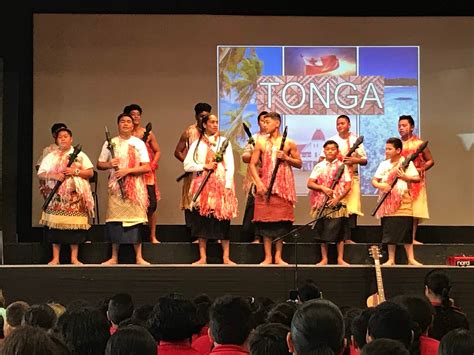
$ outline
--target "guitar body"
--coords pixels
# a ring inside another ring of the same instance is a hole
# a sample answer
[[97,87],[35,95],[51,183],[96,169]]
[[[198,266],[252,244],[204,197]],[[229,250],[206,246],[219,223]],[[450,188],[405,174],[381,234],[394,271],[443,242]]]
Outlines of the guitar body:
[[375,307],[382,303],[380,296],[379,297],[378,293],[376,293],[371,295],[367,298],[366,303],[367,307]]

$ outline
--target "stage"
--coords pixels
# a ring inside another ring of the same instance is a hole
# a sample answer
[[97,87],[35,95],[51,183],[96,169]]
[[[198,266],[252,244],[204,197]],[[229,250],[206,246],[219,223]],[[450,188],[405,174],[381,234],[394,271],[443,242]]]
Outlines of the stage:
[[[52,300],[66,304],[78,298],[95,302],[119,292],[127,292],[133,295],[136,304],[155,303],[159,296],[167,292],[180,292],[191,298],[203,291],[213,297],[225,294],[235,294],[245,296],[266,296],[278,301],[287,299],[290,290],[295,288],[296,278],[300,281],[311,278],[319,285],[325,298],[331,299],[340,306],[364,307],[367,297],[376,291],[374,266],[368,250],[373,243],[348,244],[345,248],[345,260],[352,265],[345,267],[335,265],[314,266],[320,259],[320,245],[309,241],[303,235],[297,244],[292,237],[284,244],[283,255],[289,266],[260,266],[263,256],[263,244],[232,242],[230,247],[231,257],[238,265],[234,266],[221,265],[222,252],[219,243],[208,243],[208,265],[190,266],[192,262],[198,259],[198,245],[190,242],[163,242],[159,244],[143,243],[143,256],[153,265],[147,266],[135,265],[132,245],[121,246],[119,257],[120,265],[104,266],[99,265],[110,257],[110,244],[103,242],[88,242],[80,246],[79,257],[85,266],[69,266],[69,249],[63,245],[61,253],[61,266],[46,266],[51,257],[51,246],[40,242],[4,244],[4,265],[0,267],[1,286],[8,302],[21,299],[31,303],[37,303]],[[414,246],[416,258],[425,265],[421,267],[407,266],[403,248],[397,248],[397,266],[382,267],[383,281],[387,298],[404,293],[422,294],[424,275],[433,268],[443,269],[451,277],[453,285],[452,296],[460,307],[465,311],[472,323],[474,311],[474,267],[446,267],[446,258],[450,255],[474,255],[474,244],[462,243],[432,243]],[[335,245],[329,247],[329,262],[335,264]],[[383,248],[382,263],[386,258],[386,250]]]

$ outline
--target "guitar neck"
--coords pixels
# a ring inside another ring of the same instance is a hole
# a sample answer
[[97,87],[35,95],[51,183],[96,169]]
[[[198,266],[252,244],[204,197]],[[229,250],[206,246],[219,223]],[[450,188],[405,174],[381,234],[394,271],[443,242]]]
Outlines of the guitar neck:
[[377,292],[379,296],[379,301],[380,303],[385,302],[385,296],[383,282],[381,269],[380,262],[378,258],[377,257],[374,261],[376,274],[377,290]]

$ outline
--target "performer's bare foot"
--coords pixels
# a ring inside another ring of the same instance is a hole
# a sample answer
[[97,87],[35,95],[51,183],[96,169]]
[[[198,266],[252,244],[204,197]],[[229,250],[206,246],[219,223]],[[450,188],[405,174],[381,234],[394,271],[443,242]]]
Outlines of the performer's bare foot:
[[395,265],[395,261],[394,260],[390,260],[391,259],[387,260],[384,264],[383,262],[382,266],[391,266]]
[[161,243],[156,237],[152,238],[154,237],[150,238],[151,243],[153,244],[157,244]]
[[344,243],[347,244],[357,244],[357,243],[351,240],[345,240]]
[[420,245],[424,244],[423,243],[419,241],[415,240],[413,240],[413,244]]
[[192,265],[200,265],[207,264],[207,260],[202,258],[198,260],[197,261],[192,263]]
[[269,259],[270,258],[266,258],[259,264],[262,265],[268,265],[272,264],[272,260],[271,258]]
[[349,266],[351,265],[342,259],[338,259],[337,264],[343,266]]
[[257,238],[258,239],[255,239],[250,243],[255,244],[259,244],[260,242],[261,241]]
[[118,264],[118,260],[113,258],[112,258],[100,264],[103,265],[114,265]]
[[282,259],[275,259],[275,264],[284,266],[286,265],[290,265]]
[[73,260],[71,260],[71,264],[76,265],[83,265],[83,263],[77,259]]
[[328,264],[328,260],[327,259],[323,259],[318,263],[316,263],[316,266],[323,266]]
[[224,260],[223,258],[223,264],[230,265],[238,265],[229,258],[225,258]]
[[419,262],[415,259],[410,259],[412,260],[408,260],[408,265],[417,266],[422,266],[423,264]]
[[61,262],[57,259],[53,259],[47,264],[50,265],[59,265],[60,263]]
[[139,265],[151,265],[150,262],[149,262],[142,258],[137,258],[136,260],[136,264]]

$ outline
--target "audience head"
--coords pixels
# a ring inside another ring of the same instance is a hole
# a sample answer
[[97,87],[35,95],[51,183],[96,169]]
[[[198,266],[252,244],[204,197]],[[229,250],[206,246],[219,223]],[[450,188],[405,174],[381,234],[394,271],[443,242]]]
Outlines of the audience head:
[[80,309],[85,308],[90,308],[91,306],[90,302],[83,299],[78,299],[71,301],[66,307],[66,309],[67,311],[71,311]]
[[114,295],[110,300],[108,305],[107,316],[112,323],[117,326],[124,320],[131,317],[133,313],[134,308],[132,298],[129,294],[125,293],[120,293]]
[[57,320],[56,314],[52,308],[46,304],[39,304],[37,305],[32,305],[25,313],[23,318],[22,325],[27,325],[42,328],[47,331],[55,327]]
[[406,309],[409,313],[413,322],[415,322],[420,333],[426,334],[433,321],[434,309],[432,305],[428,301],[425,297],[406,295],[400,295],[391,299],[390,301],[400,305]]
[[313,300],[305,302],[296,312],[291,323],[291,330],[287,340],[291,352],[298,355],[305,354],[331,354],[329,353],[339,354],[343,348],[344,344],[344,328],[343,317],[340,311],[335,304],[327,300]]
[[360,314],[353,319],[351,325],[351,335],[355,348],[362,349],[366,344],[366,340],[367,328],[368,322],[375,308],[371,307],[363,310]]
[[287,345],[286,338],[290,328],[280,323],[265,323],[267,324],[262,324],[252,331],[249,338],[249,345],[250,355],[289,355],[290,353]]
[[283,302],[275,305],[268,313],[266,320],[267,323],[279,323],[284,325],[290,328],[292,319],[298,307],[296,303],[292,302]]
[[150,317],[153,310],[153,305],[147,304],[146,304],[139,307],[135,308],[132,315],[130,319],[130,324],[141,326],[146,328],[148,321],[149,317]]
[[247,339],[251,329],[250,325],[251,317],[251,309],[248,301],[242,297],[226,295],[216,299],[212,305],[210,311],[210,336],[215,343],[223,345],[223,344],[242,345]]
[[108,340],[105,351],[105,355],[157,355],[157,345],[154,338],[151,335],[145,328],[135,325],[130,325],[126,327],[118,329]]
[[69,309],[58,319],[58,329],[64,341],[74,354],[103,355],[108,340],[110,336],[109,324],[106,318],[98,309],[83,307],[70,310]]
[[376,339],[385,338],[397,340],[403,343],[407,349],[410,349],[413,335],[410,315],[406,309],[399,305],[388,301],[376,306],[369,320],[367,329],[368,341],[369,342]]
[[361,350],[360,355],[410,355],[409,351],[405,347],[402,343],[396,340],[385,338],[380,338],[382,339],[377,339],[368,344]]
[[470,355],[474,354],[474,335],[471,331],[464,329],[459,328],[450,331],[442,338],[440,344],[439,343],[438,355]]
[[450,305],[449,293],[451,289],[451,285],[450,280],[447,274],[441,271],[435,269],[431,271],[426,274],[424,282],[425,288],[425,294],[432,302],[437,301],[441,302],[444,307],[449,307]]
[[309,300],[316,299],[320,299],[321,297],[321,292],[319,288],[313,280],[309,279],[308,278],[298,289],[299,298],[301,302],[305,302]]
[[13,330],[21,325],[24,315],[29,308],[29,305],[25,302],[21,301],[17,301],[10,304],[6,309],[6,318],[4,322],[4,337],[8,336]]
[[353,320],[361,314],[362,310],[359,308],[350,307],[345,310],[344,311],[342,307],[340,309],[343,314],[344,325],[345,333],[345,341],[346,345],[351,343],[352,335],[352,331],[351,327]]
[[51,336],[42,328],[29,326],[21,326],[16,329],[7,337],[5,339],[1,353],[3,355],[69,355],[70,353],[66,346],[58,339]]
[[275,305],[274,301],[267,297],[251,297],[253,296],[247,298],[251,309],[251,314],[250,329],[254,329],[259,325],[267,322],[267,316],[270,309]]
[[196,324],[199,329],[201,329],[209,324],[209,311],[211,304],[212,306],[212,301],[208,295],[206,294],[201,294],[197,296],[192,300],[193,303],[196,308]]
[[198,328],[196,324],[196,311],[195,307],[190,300],[179,298],[173,298],[169,295],[166,297],[161,297],[156,305],[155,305],[149,320],[149,329],[154,338],[158,341],[180,341],[190,339],[193,334],[197,332]]

